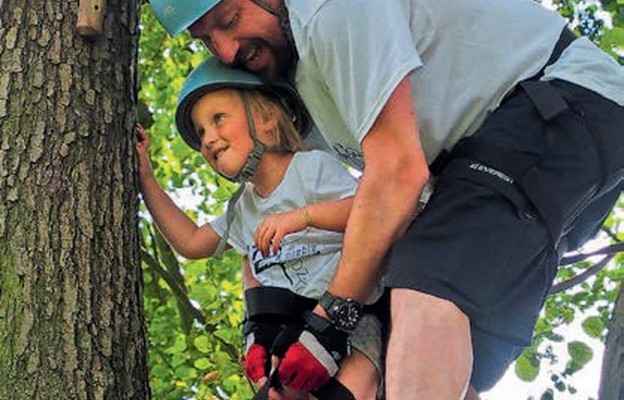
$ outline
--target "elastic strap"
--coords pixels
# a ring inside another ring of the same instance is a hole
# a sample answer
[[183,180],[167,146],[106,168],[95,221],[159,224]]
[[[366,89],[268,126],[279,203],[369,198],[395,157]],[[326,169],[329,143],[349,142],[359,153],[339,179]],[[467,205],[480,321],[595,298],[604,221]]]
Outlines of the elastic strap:
[[235,205],[241,196],[244,190],[245,184],[254,174],[261,160],[263,153],[269,149],[261,142],[257,138],[256,130],[246,92],[243,90],[240,91],[245,112],[250,136],[253,142],[254,146],[247,159],[245,164],[234,179],[224,178],[240,183],[239,187],[228,203],[226,214],[226,229],[218,244],[216,249],[212,257],[218,260],[222,259],[224,253],[226,248],[230,230],[234,217]]
[[[328,383],[319,390],[311,393],[319,400],[355,400],[355,398],[348,388],[347,388],[335,378],[331,378]],[[277,371],[274,371],[271,375],[270,379],[262,386],[251,400],[268,400],[268,394],[271,387],[281,386],[277,380]]]
[[244,184],[241,184],[231,199],[229,200],[226,213],[226,228],[224,233],[221,237],[218,244],[216,249],[212,256],[214,258],[218,260],[222,259],[226,248],[230,230],[235,214],[234,212],[236,203],[241,196],[244,190],[245,186]]
[[291,317],[299,317],[303,311],[312,309],[316,305],[317,301],[313,299],[301,296],[285,288],[263,286],[247,289],[244,294],[247,313],[247,317],[251,320],[259,320],[267,315]]
[[296,50],[295,42],[293,37],[291,28],[287,9],[285,5],[281,4],[277,10],[273,8],[261,0],[252,0],[253,4],[254,3],[269,13],[277,17],[281,27],[284,35],[293,50],[293,57],[295,57],[295,62],[298,58],[298,53]]
[[315,397],[320,400],[355,400],[355,398],[348,388],[347,388],[340,382],[336,379],[332,378],[327,384],[317,391],[313,392]]

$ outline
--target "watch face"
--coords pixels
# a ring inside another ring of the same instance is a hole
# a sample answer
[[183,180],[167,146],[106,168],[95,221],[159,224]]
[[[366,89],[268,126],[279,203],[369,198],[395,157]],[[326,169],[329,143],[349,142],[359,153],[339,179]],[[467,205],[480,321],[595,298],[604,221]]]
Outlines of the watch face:
[[340,329],[347,330],[351,330],[355,329],[360,319],[361,314],[358,305],[352,301],[348,300],[341,305],[336,312],[334,322]]
[[324,308],[332,323],[339,329],[345,331],[351,331],[356,328],[359,321],[362,315],[362,306],[356,301],[350,298],[346,299],[332,295],[330,292],[326,291],[319,300],[320,305]]

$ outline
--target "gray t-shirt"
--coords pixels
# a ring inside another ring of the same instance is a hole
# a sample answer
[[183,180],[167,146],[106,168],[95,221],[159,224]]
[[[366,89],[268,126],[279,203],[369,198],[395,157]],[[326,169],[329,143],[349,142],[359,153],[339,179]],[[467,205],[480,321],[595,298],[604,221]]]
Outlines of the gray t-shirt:
[[[565,24],[563,17],[530,0],[286,0],[294,39],[300,58],[295,77],[295,83],[313,118],[327,141],[344,161],[359,169],[363,168],[360,144],[399,82],[409,74],[423,148],[430,163],[443,148],[449,149],[461,138],[475,132],[487,115],[518,82],[537,73],[547,61]],[[575,41],[563,54],[557,63],[547,69],[544,79],[562,79],[582,85],[624,105],[624,68],[584,37]]]
[[[311,228],[287,235],[282,242],[281,249],[278,253],[264,257],[254,245],[254,233],[258,225],[268,216],[275,213],[295,209],[310,204],[349,197],[355,193],[358,182],[336,158],[323,151],[316,150],[296,153],[282,180],[269,197],[263,198],[256,194],[251,184],[247,184],[241,197],[235,206],[235,216],[230,231],[228,243],[241,254],[248,256],[254,277],[264,286],[275,286],[289,289],[300,295],[317,299],[325,290],[333,276],[341,254],[343,234]],[[224,215],[209,223],[220,236],[225,232],[226,220]],[[381,288],[370,298],[376,301]]]

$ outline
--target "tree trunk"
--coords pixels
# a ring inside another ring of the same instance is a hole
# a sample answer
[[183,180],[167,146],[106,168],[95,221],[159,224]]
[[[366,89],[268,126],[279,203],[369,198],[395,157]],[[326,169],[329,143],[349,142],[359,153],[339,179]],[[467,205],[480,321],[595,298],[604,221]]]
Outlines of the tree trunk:
[[599,392],[599,400],[620,400],[624,399],[624,285],[621,285],[619,293],[612,316],[605,347]]
[[142,304],[142,285],[137,226],[137,186],[132,131],[135,118],[139,1],[108,0],[102,35],[94,42],[85,41],[75,30],[80,1],[0,0],[0,400],[45,399],[149,399],[146,332]]

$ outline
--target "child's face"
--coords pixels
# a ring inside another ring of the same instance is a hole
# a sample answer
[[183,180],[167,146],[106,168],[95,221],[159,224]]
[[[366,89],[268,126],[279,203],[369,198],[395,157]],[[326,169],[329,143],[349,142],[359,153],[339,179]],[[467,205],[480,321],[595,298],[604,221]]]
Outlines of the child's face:
[[[250,136],[245,111],[240,93],[230,89],[223,89],[207,93],[196,102],[191,111],[191,117],[195,130],[201,142],[201,152],[214,170],[227,177],[234,178],[245,164],[249,155],[253,148],[253,142]],[[258,125],[258,119],[254,118],[259,135],[263,127]]]

